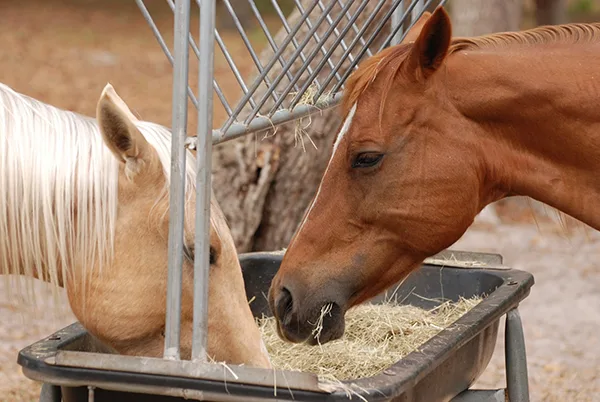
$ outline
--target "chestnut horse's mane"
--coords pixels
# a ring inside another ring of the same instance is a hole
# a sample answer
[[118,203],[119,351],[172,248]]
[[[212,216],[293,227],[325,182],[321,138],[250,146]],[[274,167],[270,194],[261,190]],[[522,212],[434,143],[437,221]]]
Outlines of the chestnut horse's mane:
[[[83,269],[83,279],[97,261],[102,266],[111,262],[116,222],[119,163],[102,140],[97,121],[93,118],[62,110],[19,93],[0,82],[0,275],[22,274],[27,277],[36,276],[43,280],[55,284],[68,282],[71,267],[78,266]],[[150,122],[136,121],[136,126],[156,151],[168,183],[170,174],[171,134],[167,128]],[[186,191],[188,196],[194,193],[196,176],[193,155],[188,153],[186,170]],[[157,206],[168,208],[168,186],[157,197]],[[223,217],[211,215],[211,224],[215,225]]]
[[[477,37],[454,38],[449,50],[449,54],[464,50],[499,48],[514,45],[534,45],[560,43],[574,44],[600,41],[600,23],[581,24],[580,22],[555,26],[542,26],[524,31],[495,33]],[[364,61],[359,67],[349,78],[347,82],[342,103],[342,114],[346,115],[352,106],[382,71],[389,72],[388,80],[392,80],[412,47],[412,42],[390,47]],[[389,88],[390,84],[384,87]],[[386,94],[381,94],[385,98]]]
[[530,45],[553,44],[573,44],[593,42],[600,39],[600,23],[591,23],[587,24],[579,23],[574,23],[555,26],[542,26],[524,31],[495,33],[478,37],[468,38],[455,38],[450,48],[450,54],[462,50],[489,48],[496,48],[513,45]]

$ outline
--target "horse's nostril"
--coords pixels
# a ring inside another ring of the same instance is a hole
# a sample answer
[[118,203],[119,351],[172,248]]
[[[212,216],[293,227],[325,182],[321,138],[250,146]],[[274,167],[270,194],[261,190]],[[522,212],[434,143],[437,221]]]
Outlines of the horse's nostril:
[[292,296],[290,292],[287,288],[283,287],[280,292],[280,293],[276,302],[276,313],[280,320],[284,320],[287,314],[291,312],[293,305],[293,300]]

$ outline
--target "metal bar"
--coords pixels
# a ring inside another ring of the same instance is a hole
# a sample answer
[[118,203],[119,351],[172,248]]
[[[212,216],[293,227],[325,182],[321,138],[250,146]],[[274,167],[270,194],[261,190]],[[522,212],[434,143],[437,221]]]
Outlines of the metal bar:
[[[266,37],[269,44],[275,53],[278,49],[268,28],[254,1],[255,0],[248,0],[252,10],[256,17],[259,22],[259,24]],[[278,59],[282,68],[285,64],[285,61],[282,56],[279,56]],[[291,82],[292,78],[292,74],[287,70],[286,75]],[[298,90],[298,86],[296,84],[295,89]]]
[[425,1],[423,0],[418,0],[414,2],[415,6],[411,14],[411,19],[412,17],[411,23],[414,24],[418,19],[421,13],[425,10],[425,6],[424,5]]
[[[360,15],[364,10],[368,4],[368,0],[364,0],[359,6],[355,14],[352,18],[351,22],[343,29],[342,34],[336,41],[329,51],[317,66],[316,69],[317,73],[311,74],[304,84],[299,94],[303,94],[307,90],[315,76],[320,71],[324,64],[324,60],[330,57],[331,53],[334,51],[338,44],[339,39],[345,35],[350,28],[352,22],[354,22]],[[291,102],[289,107],[294,107],[301,98],[297,95]],[[315,96],[317,100],[321,96],[324,91],[325,87],[321,87]]]
[[62,402],[62,396],[61,387],[47,383],[43,383],[41,389],[40,393],[39,402]]
[[400,7],[398,7],[392,15],[392,29],[398,28],[396,33],[393,37],[392,44],[395,45],[399,44],[401,42],[402,30],[402,25],[404,21],[402,19],[404,5],[404,1],[400,1]]
[[[393,29],[391,33],[378,50],[378,52],[382,51],[385,47],[389,46],[391,42],[393,37],[395,36],[399,29],[398,25],[397,27]],[[427,7],[428,8],[435,0],[429,0],[423,9],[421,10],[421,14],[417,15],[415,19],[411,22],[411,28],[417,20],[421,17]],[[437,0],[439,6],[443,6],[448,0]],[[405,38],[410,28],[405,32],[401,35],[400,43]],[[410,11],[408,10],[403,14],[402,20],[405,21],[407,16]]]
[[[341,46],[344,51],[348,49],[342,35],[342,37],[341,42],[339,42]],[[334,29],[333,33],[335,34],[336,38],[340,38],[340,33],[337,28],[337,25]],[[333,22],[332,18],[327,13],[326,18],[327,22],[331,25]],[[324,6],[322,1],[319,1],[319,7],[323,12],[325,7]],[[354,60],[352,54],[351,55],[350,53],[349,58],[352,62]],[[344,16],[346,16],[350,13],[344,13]]]
[[[326,37],[323,41],[315,30],[312,30],[312,24],[308,16],[305,21],[309,29],[313,32],[312,37],[316,40],[317,44],[317,49],[321,51],[324,56],[327,52],[325,47]],[[324,16],[326,17],[336,4],[331,2],[325,10],[322,10],[323,14],[317,21],[317,29],[322,22]],[[298,0],[293,0],[301,13],[303,10],[302,3]],[[331,69],[335,68],[331,60],[327,60]],[[321,0],[317,3],[321,3]]]
[[[215,29],[215,37],[216,41],[232,71],[242,90],[244,94],[248,94],[248,89],[235,63],[227,49],[217,29]],[[252,97],[249,100],[251,106],[256,105]],[[231,116],[231,113],[228,115]]]
[[[290,27],[285,16],[276,0],[271,0],[271,2],[275,9],[283,24],[284,28],[288,34],[289,35],[291,31]],[[297,49],[299,45],[295,37],[293,35],[292,38],[292,43],[295,49]],[[302,62],[306,62],[306,58],[303,52],[300,52],[299,56],[300,56]],[[307,70],[311,75],[312,73],[312,68],[309,66]]]
[[[364,33],[381,9],[386,1],[384,0],[379,0],[379,2],[376,6],[374,10],[349,46],[348,50],[343,54],[335,68],[327,77],[324,83],[319,91],[315,96],[320,96],[324,90],[330,83],[334,76],[334,72],[338,70],[343,64],[347,56],[355,45],[358,43],[358,38],[360,38]],[[352,66],[350,66],[347,71],[342,78],[336,85],[333,90],[335,92],[342,85],[344,81],[352,70]],[[359,56],[355,60],[356,63],[361,60]]]
[[408,33],[413,22],[405,32],[400,32],[404,30],[402,30],[402,26],[406,21],[407,16],[411,13],[409,10],[406,10],[400,18],[400,25],[392,26],[392,30],[386,39],[378,50],[381,51],[392,43],[392,41],[395,37],[399,36],[399,43],[401,43],[404,39]]
[[[135,0],[137,5],[150,27],[156,39],[167,58],[172,66],[174,66],[174,59],[159,31],[144,3],[143,0]],[[187,93],[195,107],[198,108],[198,102],[190,87],[188,85],[187,89]]]
[[[193,332],[191,357],[193,361],[207,362],[206,352],[208,317],[208,303],[210,259],[210,221],[211,183],[211,173],[213,106],[212,92],[208,92],[207,96],[200,97],[198,112],[198,144],[197,159],[195,241],[194,280]],[[200,8],[200,26],[199,91],[208,86],[213,79],[214,73],[214,40],[216,5],[214,0],[202,0]]]
[[469,389],[464,391],[449,401],[452,402],[505,402],[507,401],[504,389],[488,390],[473,390]]
[[[142,0],[135,0],[148,23],[158,43],[172,66],[174,65],[174,60],[156,25]],[[220,86],[216,80],[214,80],[213,85],[214,89],[218,96],[224,108],[230,117],[232,112],[229,104],[225,97],[223,92]],[[197,110],[198,107],[198,101],[190,87],[188,85],[187,92],[189,97]],[[197,48],[190,33],[189,38],[197,57],[198,55]],[[171,8],[174,12],[174,5],[173,0],[167,1]]]
[[[234,110],[232,116],[222,125],[222,131],[227,131],[229,127],[233,124],[234,120],[245,105],[249,98],[256,90],[259,86],[261,82],[276,62],[276,58],[280,56],[284,51],[286,47],[291,41],[295,34],[298,32],[302,25],[302,20],[316,7],[318,0],[313,0],[313,2],[307,10],[307,13],[303,13],[294,27],[288,35],[272,58],[267,64],[264,71],[256,78],[249,90],[249,93],[243,96]],[[275,88],[270,88],[264,96],[260,105],[257,105],[258,108],[262,107],[268,96],[268,91]],[[295,60],[297,56],[288,61],[288,65],[291,66]],[[294,54],[295,54],[300,52],[302,48],[298,48]]]
[[[404,39],[410,29],[416,21],[415,19],[412,20],[410,25],[408,29],[404,32],[400,33],[402,29],[402,25],[406,22],[408,15],[413,13],[414,9],[412,8],[417,5],[417,1],[410,3],[409,5],[400,18],[401,23],[394,27],[393,25],[391,32],[383,43],[378,50],[379,53],[381,51],[392,43],[392,39],[397,36],[400,36],[399,44]],[[431,3],[433,0],[428,1]],[[417,18],[421,16],[417,16]]]
[[528,376],[526,350],[524,335],[521,319],[517,307],[507,313],[505,327],[505,352],[508,399],[513,402],[529,402]]
[[174,15],[174,56],[172,122],[172,136],[171,159],[169,223],[167,300],[166,313],[164,358],[179,359],[182,275],[183,251],[184,215],[186,151],[185,146],[187,122],[187,112],[186,91],[188,80],[188,71],[189,49],[186,36],[189,31],[190,21],[190,0],[177,0]]
[[88,402],[95,402],[95,387],[93,386],[88,386]]
[[[367,48],[371,45],[384,26],[387,21],[390,17],[396,10],[402,1],[402,0],[395,2],[377,25],[374,31],[369,38],[366,43]],[[333,91],[338,91],[347,78],[351,73],[353,69],[351,65],[351,67],[347,69],[342,78],[334,87]],[[359,51],[357,59],[360,60],[365,53],[365,47]],[[409,13],[415,5],[414,1],[413,3],[409,4],[407,11],[404,13]],[[338,69],[345,60],[346,55],[343,55],[338,65]],[[373,19],[372,18],[366,22],[363,28],[364,30],[371,23]],[[374,17],[379,11],[379,10],[371,16]]]
[[226,111],[229,117],[232,113],[232,110],[223,93],[218,83],[217,83],[215,79],[213,82],[215,86],[215,88],[214,89],[222,105]]
[[[400,4],[400,1],[396,1],[390,8],[376,26],[374,31],[371,35],[367,41],[367,48],[371,45],[384,26],[396,9]],[[333,91],[337,91],[351,73],[353,69],[352,70],[352,66],[347,69],[342,78],[334,87]],[[373,20],[373,19],[378,12],[377,10],[365,24],[363,29],[369,25]],[[363,47],[359,53],[356,60],[360,60],[366,51]],[[339,67],[343,63],[347,55],[344,55],[340,61],[338,65]],[[407,9],[411,10],[415,3],[412,3]]]
[[[286,122],[292,120],[306,116],[323,109],[323,105],[328,105],[324,108],[335,107],[341,99],[341,94],[337,93],[332,97],[319,101],[319,96],[316,96],[317,102],[315,106],[303,105],[299,105],[289,108],[293,111],[287,110],[280,110],[276,112],[269,119],[261,117],[253,119],[244,124],[238,123],[234,123],[232,118],[222,126],[221,130],[213,130],[213,144],[217,144],[223,142],[254,132],[258,132]],[[293,32],[289,27],[285,30],[288,32],[284,45],[280,48],[280,53],[286,44],[294,40],[293,34],[298,31],[300,25],[296,24]],[[195,147],[196,138],[189,138],[188,144],[191,148]],[[359,34],[364,32],[371,18],[358,34],[359,42],[363,37]],[[286,26],[287,22],[284,17],[282,18],[283,13],[277,12]],[[381,4],[378,4],[374,13],[376,15],[381,8]],[[322,86],[319,95],[321,95],[326,87]],[[350,45],[350,49],[357,44],[355,42]],[[239,109],[243,108],[243,104],[238,104]],[[352,24],[352,29],[355,29],[356,24]],[[271,0],[274,5],[277,4],[275,0]],[[303,14],[307,14],[313,10],[309,10]],[[271,60],[271,64],[275,64],[275,60]],[[441,0],[441,5],[447,1]]]
[[[213,86],[215,91],[228,115],[231,115],[231,108],[228,102],[225,97],[223,92],[220,86],[215,79],[213,82]],[[199,58],[199,51],[193,38],[190,32],[188,32],[188,40],[197,58]],[[167,1],[173,13],[174,11],[174,0],[167,0]],[[190,87],[188,85],[188,91],[193,94]],[[194,107],[198,108],[197,101]]]
[[[313,114],[337,106],[341,100],[343,94],[339,93],[334,96],[323,99],[312,105],[303,104],[297,106],[291,110],[285,109],[281,109],[276,112],[270,117],[259,117],[255,118],[248,124],[235,123],[231,125],[227,131],[213,130],[213,145],[228,141],[251,133],[258,132],[269,129],[275,126]],[[196,146],[197,138],[192,137],[188,139],[188,146],[193,150]]]
[[[244,43],[258,71],[268,88],[270,87],[274,87],[271,82],[267,75],[270,69],[265,69],[262,65],[251,44],[237,15],[234,10],[229,0],[221,0],[226,7],[233,20],[234,24]],[[272,96],[274,101],[278,101],[278,97],[273,90],[268,92],[269,95]],[[267,73],[263,77],[262,75],[263,71]],[[200,0],[196,0],[201,3]]]
[[[278,384],[285,384],[282,388],[290,388],[296,390],[302,390],[327,395],[328,393],[319,387],[319,380],[317,376],[308,372],[293,371],[252,367],[247,365],[227,364],[231,370],[224,370],[222,365],[202,362],[195,362],[187,360],[173,361],[155,357],[129,356],[104,353],[95,353],[66,350],[60,350],[55,354],[56,367],[68,367],[105,372],[124,372],[155,376],[164,376],[171,379],[187,378],[202,381],[227,382],[231,384],[239,384],[243,386],[264,386],[272,388]],[[118,390],[127,391],[127,387],[132,384],[121,381],[114,383]],[[29,378],[39,376],[39,370],[25,373]],[[169,389],[178,385],[161,383],[161,389]],[[42,374],[44,382],[58,383],[53,378],[49,379]],[[64,377],[63,381],[70,381]],[[162,381],[168,382],[170,380],[166,379]],[[155,384],[160,382],[155,380]]]
[[[363,37],[361,36],[359,36],[359,43],[363,46],[367,45],[366,44]],[[352,28],[355,33],[358,34],[359,31],[355,23],[352,23]],[[343,1],[339,0],[337,0],[338,3],[343,9],[344,5]],[[371,50],[367,48],[367,54],[370,56],[372,56]],[[351,18],[352,17],[347,14],[344,16],[350,21]]]
[[[309,32],[301,44],[301,47],[294,52],[292,60],[293,60],[297,57],[297,53],[301,51],[310,40],[312,35],[318,28],[325,18],[326,13],[332,9],[335,3],[331,2],[325,12],[319,18],[317,22]],[[296,74],[295,79],[287,88],[283,93],[288,93],[293,83],[298,80],[305,68],[312,60],[321,47],[317,46],[308,57],[307,60]],[[251,111],[245,123],[248,123],[255,117],[259,109],[266,101],[266,94],[259,102],[256,108]],[[278,85],[283,77],[283,73],[291,67],[291,63],[290,62],[285,66],[273,84]],[[276,102],[269,113],[270,116],[283,101],[286,97],[282,97],[279,101]],[[332,34],[328,31],[328,35]],[[339,14],[338,18],[342,16]],[[332,31],[331,26],[330,29]]]

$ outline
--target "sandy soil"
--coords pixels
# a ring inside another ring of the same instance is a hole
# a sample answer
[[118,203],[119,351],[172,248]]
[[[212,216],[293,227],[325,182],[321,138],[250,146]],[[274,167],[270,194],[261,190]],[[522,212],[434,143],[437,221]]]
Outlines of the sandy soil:
[[[19,91],[56,106],[91,115],[103,86],[110,81],[135,112],[143,118],[164,124],[170,124],[171,68],[133,2],[104,0],[100,8],[97,0],[67,0],[39,1],[3,0],[0,5],[0,81]],[[523,223],[522,215],[519,219],[474,227],[456,244],[455,248],[503,253],[507,264],[534,273],[536,281],[531,294],[520,307],[525,328],[529,366],[532,401],[593,401],[600,391],[600,343],[597,333],[600,327],[600,236],[597,232],[575,233],[568,239],[553,225],[538,228],[531,222]],[[47,310],[35,311],[31,306],[9,296],[7,285],[0,282],[0,373],[0,401],[37,401],[39,385],[25,378],[16,362],[17,351],[75,320],[64,303],[62,311],[52,314]],[[504,383],[502,333],[490,366],[476,385],[484,387],[501,387]],[[171,15],[162,2],[147,1],[158,25],[165,34],[167,43],[171,43]],[[41,306],[48,306],[52,299],[44,284],[35,283]],[[223,80],[232,103],[240,91],[233,80]],[[222,56],[217,55],[217,73],[225,71]],[[223,110],[216,108],[215,113],[217,121],[223,118]],[[196,118],[190,113],[192,124]],[[195,79],[192,68],[192,86]]]

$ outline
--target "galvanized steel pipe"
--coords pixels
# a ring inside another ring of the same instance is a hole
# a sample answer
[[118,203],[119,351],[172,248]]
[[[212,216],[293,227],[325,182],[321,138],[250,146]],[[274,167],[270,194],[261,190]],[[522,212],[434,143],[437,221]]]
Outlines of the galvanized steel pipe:
[[214,34],[216,5],[214,0],[203,0],[200,5],[199,72],[199,94],[204,93],[199,98],[198,116],[196,198],[194,283],[192,361],[207,361],[206,350],[208,319],[208,293],[210,262],[210,225],[211,175],[213,105],[213,93],[211,85],[214,73],[214,47],[215,39]]
[[184,214],[186,158],[187,99],[188,75],[188,61],[189,51],[187,38],[190,24],[190,0],[176,0],[174,15],[174,60],[173,83],[172,124],[172,140],[170,186],[168,257],[167,309],[166,313],[164,358],[180,359],[180,341],[181,299],[183,252]]

